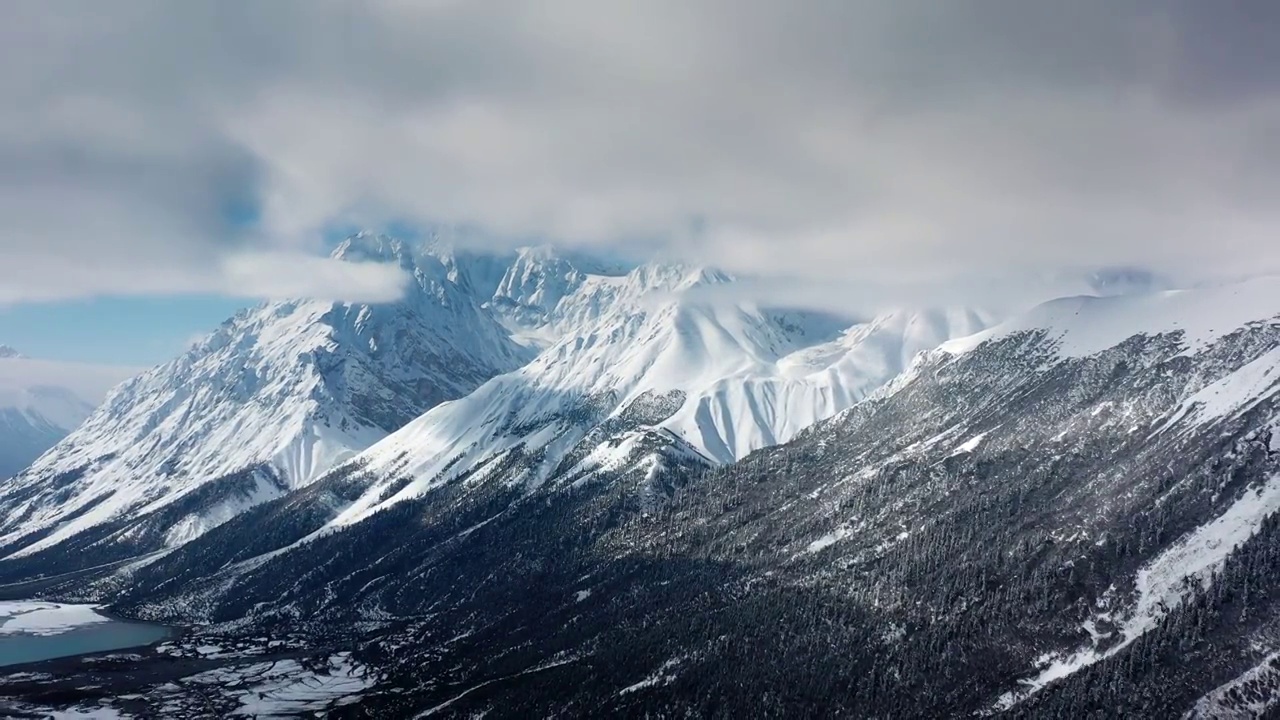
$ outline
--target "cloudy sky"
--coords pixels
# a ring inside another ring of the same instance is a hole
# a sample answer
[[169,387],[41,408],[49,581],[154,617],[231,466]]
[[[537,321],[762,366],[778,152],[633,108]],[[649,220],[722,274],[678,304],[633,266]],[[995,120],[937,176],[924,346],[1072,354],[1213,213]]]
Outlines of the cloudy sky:
[[1050,1],[1004,0],[653,0],[626,4],[585,0],[185,0],[8,0],[0,33],[0,331],[33,326],[74,345],[68,318],[101,327],[103,306],[125,319],[178,318],[150,325],[160,354],[236,302],[296,294],[376,301],[396,296],[401,278],[383,268],[330,264],[323,253],[335,227],[462,223],[479,226],[496,238],[550,238],[562,243],[686,257],[781,280],[775,287],[862,288],[854,295],[964,302],[968,293],[1112,266],[1140,267],[1185,282],[1280,270],[1280,5],[1270,0]]

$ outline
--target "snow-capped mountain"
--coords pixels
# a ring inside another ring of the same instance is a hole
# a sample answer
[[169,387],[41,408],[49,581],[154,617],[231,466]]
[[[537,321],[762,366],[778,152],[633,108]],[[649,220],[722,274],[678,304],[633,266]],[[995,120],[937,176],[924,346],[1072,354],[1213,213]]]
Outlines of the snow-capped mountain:
[[[496,377],[466,399],[439,406],[316,483],[231,521],[164,557],[79,589],[123,599],[123,609],[149,617],[210,621],[250,646],[266,623],[314,634],[316,645],[353,647],[385,677],[359,701],[365,716],[409,716],[439,712],[499,716],[664,716],[708,714],[954,717],[1004,713],[1013,717],[1206,717],[1271,703],[1280,615],[1280,281],[1263,279],[1230,286],[1129,296],[1063,299],[915,357],[906,371],[842,412],[731,464],[715,466],[668,424],[689,400],[665,384],[762,367],[796,353],[795,333],[748,309],[658,301],[621,327],[606,323],[585,338],[560,337],[548,350],[580,341],[584,365],[554,351],[516,372]],[[665,276],[670,290],[713,279],[688,268]],[[508,448],[494,457],[475,455],[464,441]],[[615,329],[631,354],[602,353]],[[444,430],[451,412],[471,428]],[[601,356],[611,365],[587,373]]]
[[0,545],[13,559],[76,548],[79,561],[119,559],[145,550],[180,545],[256,505],[304,486],[344,463],[364,469],[365,493],[331,502],[336,528],[465,475],[478,479],[494,468],[521,465],[525,473],[502,481],[531,488],[549,480],[578,482],[599,468],[656,467],[666,462],[727,463],[763,446],[786,441],[814,421],[839,413],[900,372],[916,353],[987,326],[986,317],[971,311],[893,312],[861,324],[820,313],[763,309],[747,303],[720,301],[698,291],[734,281],[710,268],[660,263],[628,266],[561,254],[548,248],[525,248],[510,256],[464,253],[439,240],[416,246],[371,234],[347,240],[334,254],[343,260],[394,262],[414,278],[409,296],[398,305],[360,306],[304,301],[272,303],[238,316],[183,356],[124,385],[84,426],[40,460],[1,498]]
[[[333,253],[339,260],[394,262],[412,278],[405,298],[396,304],[368,305],[299,300],[273,302],[235,316],[180,357],[123,383],[81,426],[0,491],[0,544],[27,555],[92,529],[91,539],[113,536],[144,549],[183,542],[251,506],[304,485],[440,402],[464,396],[489,378],[522,365],[529,356],[475,299],[493,292],[502,271],[488,260],[455,253],[442,243],[418,247],[366,233],[345,241]],[[186,498],[191,511],[168,517],[144,532],[130,522]]]
[[112,387],[139,370],[134,368],[32,359],[7,346],[0,345],[0,479],[7,478],[25,468],[69,433],[90,415]]
[[[537,309],[543,336],[557,338],[529,364],[512,373],[495,378],[464,399],[435,408],[354,459],[352,464],[377,481],[332,522],[337,526],[349,524],[460,477],[496,477],[505,484],[534,488],[545,482],[580,482],[599,466],[616,470],[638,437],[665,437],[664,445],[715,463],[730,463],[759,448],[786,441],[812,423],[840,412],[901,372],[918,352],[985,327],[986,318],[972,311],[894,312],[842,330],[843,321],[815,313],[766,311],[744,303],[709,302],[691,291],[733,280],[707,268],[672,265],[645,265],[622,276],[581,273],[557,261],[542,275],[517,262],[499,289],[522,307]],[[630,466],[654,462],[648,457],[629,457]]]

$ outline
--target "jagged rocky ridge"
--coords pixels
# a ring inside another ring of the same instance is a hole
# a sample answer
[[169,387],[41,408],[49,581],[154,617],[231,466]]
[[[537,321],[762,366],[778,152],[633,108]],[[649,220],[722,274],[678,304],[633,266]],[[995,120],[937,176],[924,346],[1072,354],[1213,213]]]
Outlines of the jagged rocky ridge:
[[483,463],[457,460],[429,473],[395,436],[304,489],[265,503],[160,558],[143,561],[97,581],[70,581],[63,591],[116,600],[118,609],[140,616],[202,623],[209,639],[302,632],[318,648],[346,648],[377,677],[358,701],[333,711],[340,716],[760,716],[953,717],[989,714],[1031,717],[1225,717],[1267,708],[1278,692],[1272,662],[1280,641],[1280,283],[1268,279],[1203,291],[1057,301],[989,331],[926,353],[898,378],[845,412],[732,464],[717,465],[669,424],[689,399],[648,389],[620,405],[547,465],[545,424]]
[[[271,303],[238,316],[183,356],[124,384],[84,425],[13,482],[0,488],[0,577],[20,579],[115,562],[183,544],[259,504],[308,485],[368,447],[357,463],[370,468],[368,488],[339,504],[338,527],[461,475],[504,467],[515,453],[538,451],[538,464],[511,483],[536,486],[565,463],[612,467],[614,447],[631,448],[646,433],[668,437],[702,462],[730,462],[759,447],[787,440],[811,422],[843,410],[898,373],[915,353],[986,326],[986,317],[971,311],[893,312],[864,323],[817,313],[766,309],[698,294],[733,280],[711,269],[673,264],[618,266],[532,247],[507,256],[462,252],[439,240],[413,245],[372,234],[343,242],[334,255],[348,261],[396,262],[412,279],[404,302],[378,306],[298,301]],[[646,396],[664,405],[666,414],[647,423],[629,420]],[[640,435],[623,439],[613,433],[624,425]]]
[[246,509],[308,483],[436,404],[465,395],[490,377],[522,365],[530,356],[477,301],[499,282],[487,258],[473,258],[444,247],[415,248],[388,238],[362,234],[343,243],[334,253],[341,260],[396,262],[409,278],[405,299],[396,304],[370,305],[311,301],[276,301],[237,315],[181,356],[120,385],[84,423],[19,476],[0,486],[0,553],[11,557],[17,574],[56,564],[52,557],[79,558],[79,564],[119,559],[184,542]]

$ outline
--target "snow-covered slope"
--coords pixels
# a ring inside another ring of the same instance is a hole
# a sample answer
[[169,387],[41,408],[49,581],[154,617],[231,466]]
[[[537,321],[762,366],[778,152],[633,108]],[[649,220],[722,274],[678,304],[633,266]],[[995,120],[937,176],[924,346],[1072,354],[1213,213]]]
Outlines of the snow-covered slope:
[[134,368],[31,359],[6,346],[0,346],[0,478],[7,478],[23,469],[64,437],[88,417],[112,387],[139,370]]
[[662,263],[633,266],[591,261],[543,248],[525,248],[509,256],[459,252],[440,240],[412,246],[387,238],[361,234],[335,252],[342,260],[394,262],[413,278],[408,297],[397,305],[369,306],[305,301],[275,302],[239,315],[183,356],[124,385],[80,428],[0,493],[0,554],[26,558],[94,529],[72,544],[102,547],[106,538],[136,550],[181,544],[255,505],[310,483],[337,466],[361,466],[369,486],[334,522],[340,526],[465,474],[479,480],[496,467],[523,469],[503,475],[502,482],[532,488],[550,480],[579,482],[591,467],[618,465],[657,467],[672,457],[726,463],[764,446],[787,441],[808,425],[849,407],[902,371],[917,353],[987,326],[982,314],[960,310],[889,313],[864,323],[813,312],[761,308],[696,291],[734,281],[711,268]]
[[549,344],[528,366],[490,381],[466,398],[439,406],[362,454],[354,462],[379,480],[333,522],[344,525],[466,474],[474,481],[491,475],[505,483],[535,487],[549,480],[579,477],[585,466],[599,458],[602,444],[627,447],[619,433],[646,428],[666,433],[671,443],[688,447],[714,462],[730,462],[758,448],[789,440],[807,425],[840,412],[902,371],[916,353],[986,326],[983,315],[969,311],[897,312],[842,330],[843,322],[814,313],[768,311],[744,303],[710,302],[692,290],[733,280],[708,268],[655,264],[641,266],[622,276],[582,273],[556,262],[547,277],[518,263],[500,288],[522,308],[537,308],[538,330]]
[[[1265,710],[1276,685],[1270,665],[1280,637],[1280,354],[1280,281],[1266,280],[1184,293],[1054,301],[975,338],[916,355],[907,371],[844,412],[734,464],[706,470],[676,433],[684,407],[722,379],[794,367],[801,378],[838,363],[858,332],[823,340],[820,327],[744,306],[693,302],[681,292],[719,278],[692,268],[642,268],[624,277],[588,277],[556,307],[607,299],[599,324],[556,336],[548,350],[524,369],[492,379],[467,398],[441,405],[311,486],[101,586],[127,593],[126,606],[148,618],[225,622],[258,637],[266,626],[346,628],[394,671],[380,714],[409,717],[448,703],[452,712],[536,717],[581,707],[596,715],[697,714],[711,703],[743,714],[802,715],[816,707],[837,716],[958,717],[1008,711],[1009,717],[1178,717],[1198,702],[1209,717]],[[899,317],[882,319],[880,338],[927,335]],[[529,668],[555,668],[547,683],[497,683]],[[636,492],[648,470],[666,465],[648,497]],[[898,345],[882,339],[870,356],[893,359]]]
[[624,277],[636,267],[592,261],[581,257],[573,258],[547,246],[519,248],[487,306],[509,329],[515,339],[525,345],[542,350],[553,344],[559,337],[588,329],[598,322],[616,296],[610,287],[624,283]]
[[1135,335],[1181,332],[1189,350],[1194,350],[1250,323],[1271,321],[1280,300],[1280,278],[1266,276],[1240,282],[1187,290],[1174,290],[1103,297],[1087,296],[1069,297],[1048,302],[983,332],[949,342],[942,348],[951,353],[964,353],[986,341],[1025,331],[1044,331],[1062,356],[1080,357],[1099,352]]
[[848,329],[838,339],[793,351],[772,362],[724,377],[700,389],[666,424],[719,462],[730,462],[760,448],[788,441],[804,428],[848,408],[905,370],[918,353],[933,349],[949,339],[971,335],[990,324],[988,316],[975,310],[947,309],[890,312]]
[[259,466],[253,487],[205,500],[165,530],[168,544],[184,541],[244,508],[303,485],[440,402],[465,395],[489,378],[522,365],[529,356],[475,299],[492,293],[501,271],[487,260],[460,255],[441,245],[412,246],[383,237],[362,234],[343,243],[334,253],[341,260],[395,262],[412,278],[404,301],[379,306],[299,300],[270,303],[237,315],[182,356],[121,385],[85,423],[0,491],[0,545],[9,544],[25,554],[56,544],[81,531],[166,506],[221,477]]

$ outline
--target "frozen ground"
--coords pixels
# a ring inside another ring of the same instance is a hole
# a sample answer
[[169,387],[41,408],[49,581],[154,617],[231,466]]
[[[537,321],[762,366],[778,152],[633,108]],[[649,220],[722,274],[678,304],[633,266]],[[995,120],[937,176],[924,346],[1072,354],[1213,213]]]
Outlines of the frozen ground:
[[177,720],[214,717],[284,718],[325,716],[336,708],[360,701],[378,678],[347,652],[308,654],[289,647],[289,641],[261,638],[250,641],[214,642],[203,638],[171,641],[139,654],[104,654],[93,657],[54,659],[42,668],[48,672],[0,674],[0,717],[97,718],[163,718]]
[[0,635],[22,634],[43,635],[56,635],[87,625],[108,622],[108,618],[96,612],[97,605],[82,605],[37,601],[0,601]]
[[256,718],[293,717],[309,713],[322,713],[335,706],[355,702],[372,683],[362,666],[352,661],[348,653],[337,653],[319,664],[304,664],[295,659],[267,661],[245,665],[221,668],[188,677],[157,689],[163,712],[168,716],[183,717],[192,709],[193,698],[203,702],[215,695],[236,702],[228,714],[234,717],[244,716]]

